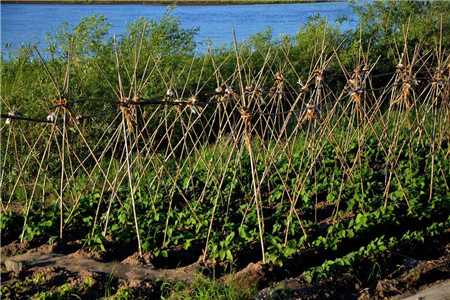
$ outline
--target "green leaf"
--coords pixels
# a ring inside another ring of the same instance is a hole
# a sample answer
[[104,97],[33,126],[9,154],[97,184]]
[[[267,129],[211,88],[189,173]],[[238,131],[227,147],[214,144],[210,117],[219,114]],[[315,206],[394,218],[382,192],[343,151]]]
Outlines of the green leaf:
[[239,230],[239,234],[241,238],[245,239],[247,238],[247,234],[244,228],[245,227],[239,227],[238,232]]
[[347,237],[349,238],[353,238],[355,235],[353,230],[347,230]]
[[54,243],[58,238],[57,236],[51,236],[48,241],[47,243],[50,245]]
[[149,241],[144,241],[146,242],[142,243],[142,250],[145,252],[149,250],[149,246],[150,246],[148,242]]
[[228,260],[232,261],[233,259],[233,258],[232,254],[230,250],[227,250],[226,252],[226,256],[227,260]]
[[287,246],[290,248],[295,248],[297,247],[297,243],[295,239],[292,239],[287,242]]
[[220,260],[224,260],[224,259],[226,255],[226,250],[222,249],[219,251],[219,256]]
[[118,220],[121,222],[119,223],[124,223],[126,219],[126,214],[124,213],[122,213],[118,215]]
[[111,228],[111,232],[115,232],[115,231],[119,230],[120,226],[119,228],[119,225],[116,223],[112,225]]
[[40,225],[40,227],[46,228],[50,228],[52,225],[52,221],[50,220],[42,222],[38,225]]
[[232,241],[235,235],[235,232],[234,231],[230,233],[226,238],[226,240],[228,243],[231,242],[231,239]]

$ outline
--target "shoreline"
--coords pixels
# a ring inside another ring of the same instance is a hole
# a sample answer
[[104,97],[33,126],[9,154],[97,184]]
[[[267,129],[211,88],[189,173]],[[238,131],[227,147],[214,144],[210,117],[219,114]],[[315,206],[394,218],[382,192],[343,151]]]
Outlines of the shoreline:
[[[325,2],[332,2],[329,0],[183,0],[111,0],[3,0],[2,3],[9,4],[61,4],[84,5],[128,5],[132,4],[137,5],[170,5],[183,6],[228,5],[243,5],[266,4],[287,4],[302,3]],[[343,2],[347,0],[333,0],[337,2]]]

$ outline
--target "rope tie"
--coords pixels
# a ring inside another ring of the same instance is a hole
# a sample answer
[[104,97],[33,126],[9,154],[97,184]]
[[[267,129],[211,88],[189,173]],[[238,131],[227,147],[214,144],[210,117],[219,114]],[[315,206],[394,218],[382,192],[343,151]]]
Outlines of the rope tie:
[[275,81],[281,82],[284,81],[284,75],[283,77],[282,73],[278,72],[275,74]]
[[175,96],[175,94],[171,88],[169,88],[166,92],[165,96],[164,94],[164,99],[173,99]]
[[134,117],[135,107],[131,105],[130,107],[129,102],[134,101],[135,97],[130,101],[128,98],[121,99],[119,102],[119,105],[120,109],[122,112],[123,113],[128,125],[128,127],[132,129],[135,120]]
[[410,108],[410,97],[413,91],[414,87],[418,85],[418,81],[416,80],[415,75],[410,75],[411,71],[411,68],[400,63],[395,66],[396,74],[399,74],[401,81],[400,86],[401,84],[400,92],[399,96],[390,104],[392,105],[398,103],[403,103],[408,108]]
[[137,93],[131,100],[131,101],[136,102],[138,102],[140,99],[139,95]]
[[131,110],[131,107],[126,103],[128,102],[122,101],[121,101],[119,105],[119,106],[122,111],[122,112],[127,113]]
[[266,104],[263,98],[263,96],[264,92],[262,88],[258,86],[254,86],[253,84],[248,84],[245,88],[245,93],[257,98],[263,106],[264,105]]
[[363,87],[364,81],[363,79],[364,73],[368,71],[367,67],[362,69],[360,67],[356,67],[358,68],[355,68],[351,77],[348,81],[347,84],[347,88],[349,91],[351,100],[356,103],[357,106],[360,107],[362,98],[361,97],[361,96],[363,92]]
[[[69,102],[66,97],[63,97],[59,99],[55,99],[51,101],[53,105],[52,109],[53,108],[56,107],[60,107],[65,110],[68,114],[71,121],[77,122],[77,121],[73,114],[71,110],[68,106]],[[57,119],[51,116],[55,113],[50,114],[52,115],[47,116],[47,121],[50,121],[48,122],[52,123],[54,122],[53,118],[56,120]]]
[[266,103],[263,97],[264,92],[262,88],[258,86],[256,86],[253,91],[253,94],[256,95],[257,99],[259,99],[259,100],[261,104],[262,105],[266,105]]
[[51,101],[54,106],[66,107],[68,103],[66,98],[61,98],[59,99],[55,99]]
[[[7,115],[11,117],[15,117],[14,118],[18,116],[18,112],[16,111],[10,111]],[[5,124],[12,124],[12,118],[6,118]]]
[[182,104],[180,100],[176,99],[173,102],[177,104],[173,106],[180,115],[182,113],[181,106]]
[[276,88],[276,92],[280,93],[283,92],[284,88],[284,81],[285,79],[282,73],[278,72],[275,75],[275,80],[277,83]]
[[357,106],[359,107],[361,104],[361,98],[362,90],[355,90],[357,91],[352,91],[350,94],[351,100],[356,103]]
[[302,123],[316,119],[320,119],[321,117],[321,111],[314,105],[308,104],[306,109],[306,113],[301,122]]
[[302,79],[298,79],[297,83],[300,87],[299,93],[301,94],[307,92],[309,88],[309,79],[304,85],[301,80]]
[[[436,86],[437,85],[442,86],[445,82],[445,81],[442,75],[444,72],[445,71],[438,67],[435,71],[433,76],[432,79],[432,85]],[[448,66],[448,67],[450,71],[450,66]]]
[[400,99],[406,106],[408,109],[410,106],[410,96],[413,91],[413,89],[418,83],[414,76],[411,77],[407,76],[404,81],[401,88],[401,92]]
[[315,83],[316,87],[322,84],[323,80],[324,80],[323,75],[323,70],[319,68],[314,72],[315,76]]
[[405,68],[406,67],[402,64],[401,63],[397,64],[395,68],[397,72],[402,72]]
[[308,87],[308,84],[303,84],[301,80],[302,79],[298,79],[297,83],[300,87],[300,93],[307,91]]
[[238,93],[235,91],[234,90],[230,85],[225,91],[225,92],[229,97],[227,98],[232,97],[237,98],[239,97],[239,93]]
[[227,96],[229,99],[229,95],[224,92],[221,86],[218,86],[214,91],[214,95],[212,96],[212,100],[218,101],[222,101],[227,100]]
[[238,110],[241,115],[242,120],[247,124],[253,117],[253,115],[251,111],[246,107],[242,107],[244,106],[240,107],[239,106]]
[[196,103],[198,102],[198,98],[195,96],[193,96],[188,99],[188,101],[192,104],[188,104],[188,106],[193,114],[197,114],[199,115],[202,111],[203,110],[202,108],[197,106]]
[[258,86],[256,86],[254,90],[254,92],[257,96],[261,97],[263,96],[263,92],[264,93],[262,88]]
[[56,122],[57,117],[55,113],[56,112],[51,112],[46,118],[46,119],[49,123],[53,123],[52,124]]

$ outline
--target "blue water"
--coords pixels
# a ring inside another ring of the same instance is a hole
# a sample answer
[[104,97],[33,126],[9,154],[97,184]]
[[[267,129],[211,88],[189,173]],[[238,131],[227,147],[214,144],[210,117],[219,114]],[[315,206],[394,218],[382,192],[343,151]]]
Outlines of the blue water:
[[[350,15],[350,21],[343,25],[348,28],[356,24],[356,16],[351,16],[351,10],[346,2],[324,2],[321,3],[246,5],[210,6],[178,6],[173,15],[179,18],[184,28],[200,27],[200,33],[194,38],[198,42],[203,42],[203,46],[199,46],[199,51],[204,51],[207,38],[211,40],[213,47],[233,41],[232,29],[235,28],[237,40],[242,41],[252,34],[265,31],[268,25],[273,28],[273,37],[277,38],[282,34],[294,35],[299,27],[307,22],[308,18],[317,14],[327,17],[330,23],[335,22],[338,18],[346,15]],[[110,36],[119,35],[124,32],[126,23],[144,16],[149,18],[158,19],[165,13],[167,7],[155,5],[85,5],[21,4],[1,4],[1,36],[0,41],[2,48],[7,43],[11,45],[11,49],[16,49],[22,44],[36,44],[38,48],[42,50],[46,48],[45,35],[54,33],[64,20],[72,24],[78,24],[82,17],[88,17],[94,14],[104,14],[111,23]]]

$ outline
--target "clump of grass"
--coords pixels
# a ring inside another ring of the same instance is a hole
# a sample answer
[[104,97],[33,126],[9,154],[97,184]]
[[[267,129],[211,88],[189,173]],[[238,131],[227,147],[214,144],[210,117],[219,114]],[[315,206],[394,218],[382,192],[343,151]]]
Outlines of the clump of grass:
[[218,279],[210,277],[197,276],[193,282],[189,284],[184,284],[180,282],[174,284],[170,282],[164,282],[161,288],[162,290],[162,299],[231,299],[252,299],[257,295],[258,291],[257,287],[243,282],[234,280],[232,274],[230,274]]

